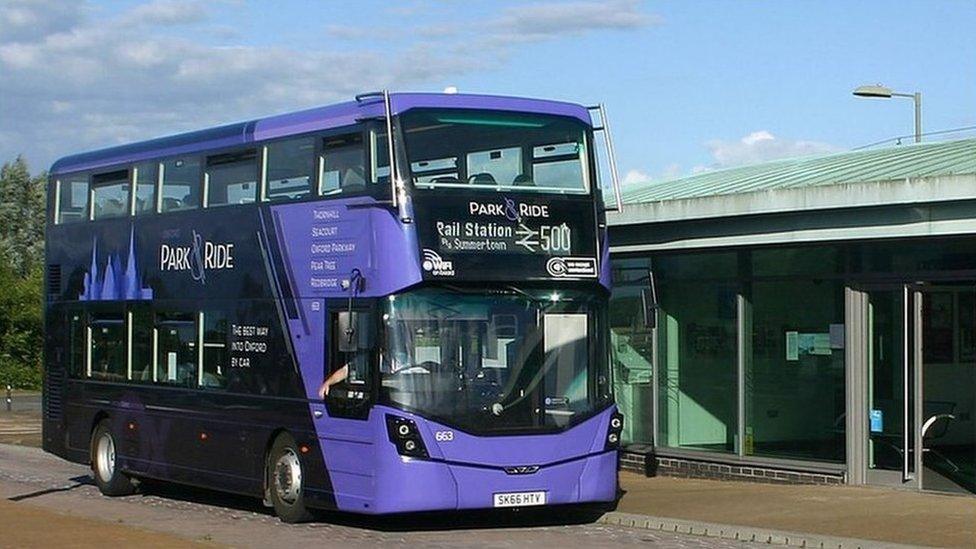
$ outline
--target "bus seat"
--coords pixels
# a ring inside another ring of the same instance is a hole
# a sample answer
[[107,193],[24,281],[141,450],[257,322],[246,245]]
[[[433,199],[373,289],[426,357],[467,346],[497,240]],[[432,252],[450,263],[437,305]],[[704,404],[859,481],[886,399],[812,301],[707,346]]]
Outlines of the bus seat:
[[519,174],[514,178],[513,183],[514,186],[536,186],[534,182],[530,176],[526,174]]
[[162,200],[162,210],[164,211],[177,210],[182,208],[182,202],[178,199],[173,198],[169,197],[164,197]]
[[474,184],[489,184],[493,185],[497,183],[493,175],[487,172],[481,172],[470,177],[470,182]]

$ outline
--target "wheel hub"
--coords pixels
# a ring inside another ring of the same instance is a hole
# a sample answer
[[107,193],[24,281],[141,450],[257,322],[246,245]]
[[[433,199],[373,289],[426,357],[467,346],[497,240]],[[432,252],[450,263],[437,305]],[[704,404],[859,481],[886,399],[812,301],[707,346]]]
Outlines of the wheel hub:
[[276,462],[274,472],[274,488],[279,499],[288,504],[292,504],[296,502],[300,494],[302,483],[302,479],[301,466],[298,457],[292,449],[286,449]]
[[109,482],[114,475],[116,455],[114,441],[109,433],[102,433],[99,438],[96,444],[96,471],[102,481]]

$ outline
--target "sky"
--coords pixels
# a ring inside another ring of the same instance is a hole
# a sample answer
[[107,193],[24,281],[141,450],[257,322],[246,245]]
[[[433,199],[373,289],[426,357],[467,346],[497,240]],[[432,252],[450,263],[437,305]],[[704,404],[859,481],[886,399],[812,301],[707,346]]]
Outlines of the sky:
[[644,184],[709,170],[793,156],[841,151],[913,132],[912,101],[863,99],[850,95],[856,85],[881,83],[898,91],[923,93],[923,129],[928,132],[976,125],[976,0],[749,1],[529,0],[274,1],[208,0],[97,1],[93,0],[0,0],[0,162],[22,154],[37,172],[62,155],[350,99],[357,93],[387,88],[396,91],[439,91],[454,85],[462,92],[528,96],[607,105],[621,173],[626,185]]

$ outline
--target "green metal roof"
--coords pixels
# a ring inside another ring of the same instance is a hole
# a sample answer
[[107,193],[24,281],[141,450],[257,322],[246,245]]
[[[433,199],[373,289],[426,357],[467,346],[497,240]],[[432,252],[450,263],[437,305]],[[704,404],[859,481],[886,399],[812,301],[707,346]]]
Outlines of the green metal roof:
[[626,189],[622,197],[625,204],[657,202],[756,192],[778,189],[793,189],[832,185],[902,180],[949,175],[976,174],[976,138],[954,141],[905,145],[889,148],[865,150],[774,161],[760,164],[708,172],[684,178],[662,182],[654,182]]

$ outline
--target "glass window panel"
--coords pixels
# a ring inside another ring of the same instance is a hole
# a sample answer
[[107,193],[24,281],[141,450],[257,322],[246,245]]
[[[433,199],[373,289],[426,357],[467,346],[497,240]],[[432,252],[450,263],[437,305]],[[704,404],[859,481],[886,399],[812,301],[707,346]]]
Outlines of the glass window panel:
[[59,223],[71,223],[88,219],[89,184],[88,175],[70,175],[60,178],[59,215]]
[[516,180],[514,185],[534,185],[540,187],[573,189],[582,178],[582,166],[578,158],[576,159],[559,161],[555,162],[537,163],[533,165],[533,180]]
[[233,205],[255,203],[257,196],[257,162],[255,150],[246,152],[216,156],[208,158],[207,176],[207,206]]
[[332,315],[332,337],[333,345],[330,370],[323,383],[320,393],[333,400],[361,401],[367,398],[369,393],[368,385],[373,343],[372,333],[374,329],[372,315],[366,312],[354,311],[350,313],[338,313]]
[[467,153],[467,161],[468,183],[475,185],[482,185],[495,186],[499,184],[504,185],[511,185],[522,172],[522,148],[507,148],[505,149],[489,150]]
[[87,343],[84,316],[82,312],[68,312],[68,337],[69,341],[68,364],[68,374],[75,377],[80,377],[84,375],[85,371],[85,355]]
[[754,276],[780,276],[799,275],[804,276],[838,274],[844,272],[843,260],[844,256],[842,248],[835,246],[816,247],[812,246],[757,250],[752,250],[752,272]]
[[458,162],[456,157],[443,158],[419,161],[411,163],[411,168],[413,176],[413,180],[415,184],[449,183],[460,183],[458,169]]
[[[973,338],[976,333],[976,294],[970,282],[950,288],[957,304],[954,327],[959,355],[948,363],[931,363],[925,359],[923,366],[923,420],[928,426],[924,433],[924,450],[923,455],[924,473],[922,477],[923,488],[960,493],[976,493],[976,423],[973,418],[976,411],[976,359],[974,355]],[[926,291],[922,293],[923,307],[922,321],[923,331],[922,349],[927,349],[932,339],[941,337],[928,329],[929,324],[937,322],[938,308],[925,306],[934,296],[935,292]],[[947,286],[937,291],[944,295],[951,293]]]
[[123,217],[129,215],[129,179],[127,171],[118,171],[112,173],[95,175],[92,179],[93,210],[92,215],[94,220],[117,217]]
[[112,381],[126,381],[127,375],[125,325],[121,317],[103,318],[96,317],[92,321],[90,328],[91,332],[91,369],[90,374],[93,379]]
[[379,131],[375,128],[371,128],[369,132],[370,140],[371,163],[370,178],[370,182],[378,184],[389,184],[390,180],[389,151],[389,147],[387,139],[387,133],[384,131]]
[[672,280],[679,281],[695,279],[705,279],[734,278],[738,276],[738,258],[737,253],[719,252],[717,253],[701,253],[695,254],[654,256],[652,263],[656,280],[661,281]]
[[956,293],[951,291],[932,291],[926,293],[922,302],[925,321],[923,328],[925,332],[925,343],[922,347],[923,351],[923,359],[926,366],[937,364],[952,364],[955,360],[955,337],[956,333],[955,306]]
[[193,315],[159,315],[156,322],[157,340],[157,362],[156,381],[160,383],[193,387],[197,386],[197,328]]
[[659,399],[659,446],[734,453],[737,430],[737,317],[736,305],[737,287],[733,282],[661,283],[659,290],[660,307],[658,325],[660,362]]
[[311,193],[311,187],[315,169],[315,138],[309,137],[272,143],[267,146],[267,156],[266,177],[267,187],[265,194],[267,200],[276,201],[298,199],[307,196]]
[[609,396],[606,344],[601,328],[604,324],[603,304],[580,292],[553,293],[532,290],[504,295],[483,295],[428,289],[391,297],[384,314],[385,346],[382,352],[380,399],[431,415],[473,432],[516,431],[540,427],[564,427],[600,407]]
[[751,349],[746,349],[745,380],[745,407],[746,413],[744,453],[748,455],[840,462],[845,461],[845,410],[844,285],[842,281],[791,280],[753,282],[751,301]]
[[545,414],[552,416],[552,423],[557,426],[566,426],[572,418],[588,408],[587,374],[588,360],[588,314],[553,314],[544,315],[544,348],[548,371],[545,377]]
[[463,185],[467,188],[488,190],[517,188],[522,191],[570,193],[588,192],[586,175],[580,164],[586,130],[581,123],[563,117],[533,114],[506,113],[493,111],[417,109],[401,117],[405,129],[407,154],[415,173],[418,164],[435,159],[456,157],[464,160],[456,171],[460,181],[453,178],[455,171],[436,178],[426,174],[414,175],[415,180],[427,187]]
[[864,272],[885,273],[896,273],[900,276],[922,279],[925,274],[949,271],[972,271],[976,261],[976,243],[971,239],[926,239],[922,241],[902,241],[886,243],[866,243],[856,248],[860,253],[860,270]]
[[162,163],[163,175],[161,206],[161,212],[177,211],[198,208],[200,204],[201,190],[201,164],[199,159],[189,157],[169,160]]
[[613,350],[614,392],[617,406],[625,418],[621,439],[622,444],[640,443],[649,444],[653,442],[653,329],[644,322],[642,291],[649,286],[648,275],[650,262],[647,258],[614,261],[614,285],[610,308],[611,342]]
[[149,305],[134,305],[130,311],[132,343],[132,381],[147,383],[153,381],[152,360],[152,338],[153,323],[151,310]]
[[229,332],[230,326],[226,311],[211,310],[204,313],[203,372],[201,386],[207,388],[224,388],[227,384],[227,377],[230,364]]
[[[321,180],[321,194],[354,193],[364,191],[366,187],[365,166],[365,151],[361,134],[357,133],[340,136],[326,138],[321,162],[322,171]],[[387,168],[386,172],[387,182],[389,173]]]
[[134,210],[136,215],[154,212],[156,209],[156,196],[159,164],[154,161],[135,165],[135,171],[136,175],[135,182],[135,201]]
[[538,159],[569,155],[574,156],[578,156],[580,149],[580,144],[575,142],[562,143],[533,147],[533,158]]

